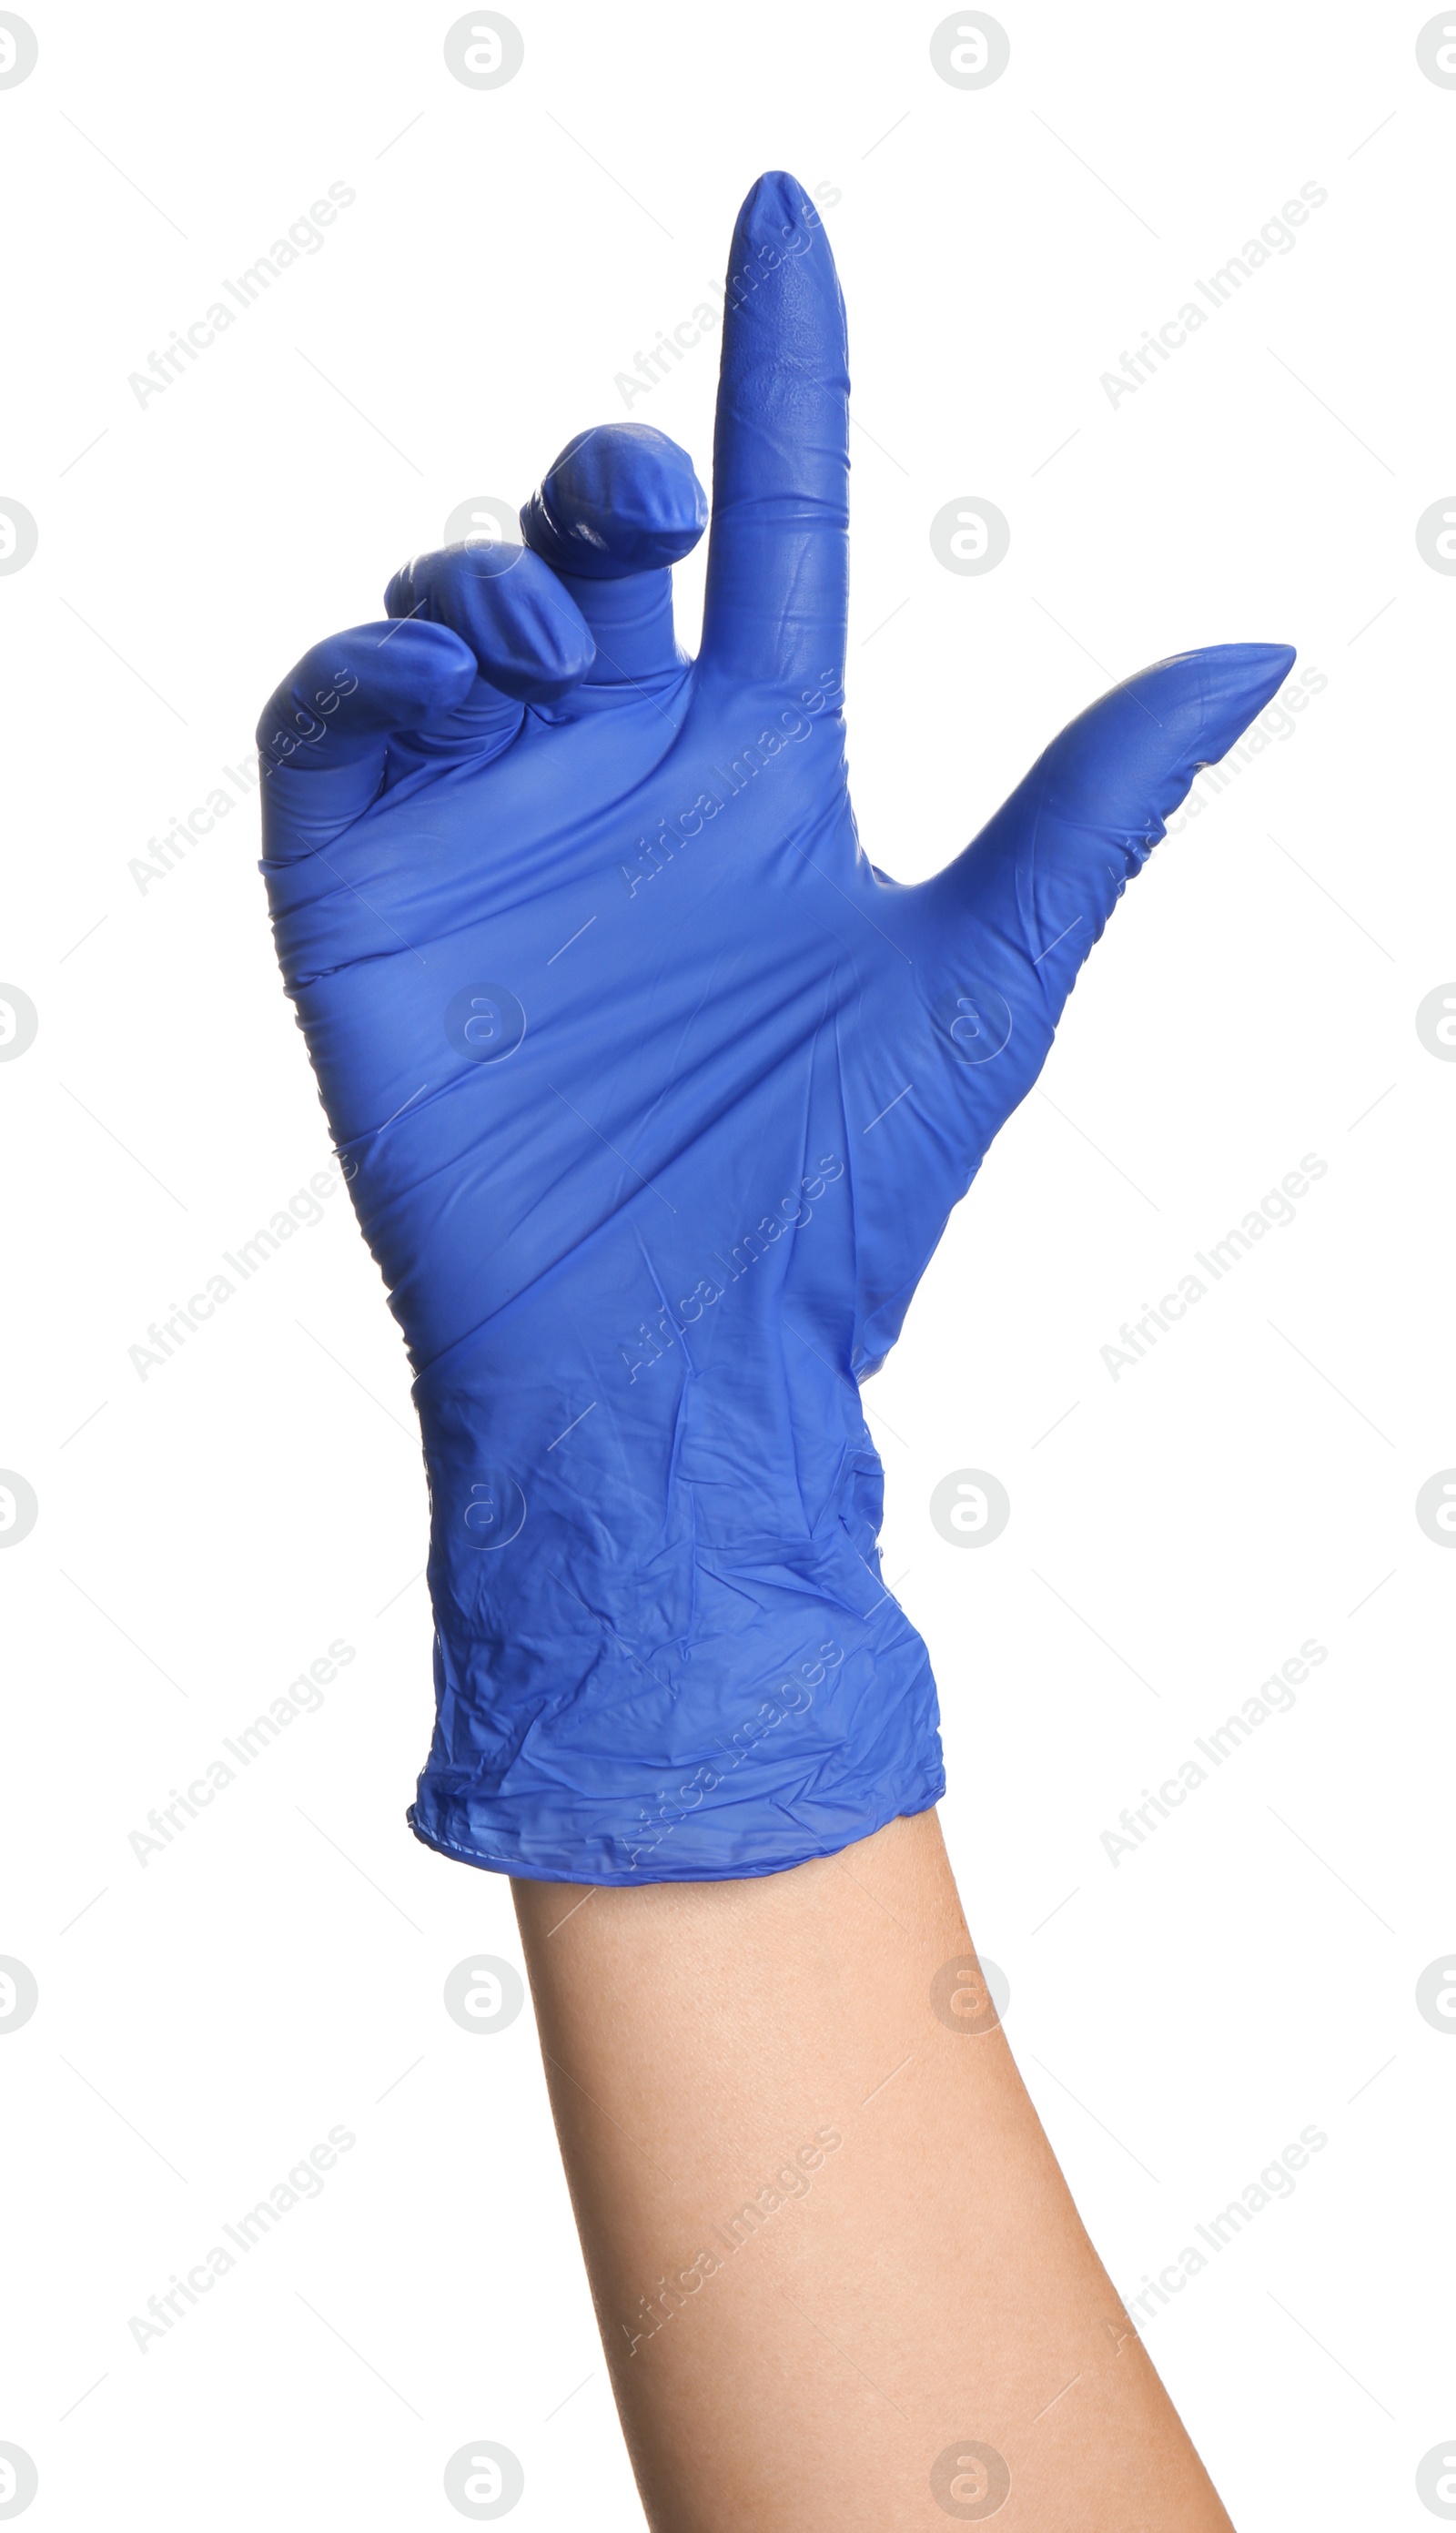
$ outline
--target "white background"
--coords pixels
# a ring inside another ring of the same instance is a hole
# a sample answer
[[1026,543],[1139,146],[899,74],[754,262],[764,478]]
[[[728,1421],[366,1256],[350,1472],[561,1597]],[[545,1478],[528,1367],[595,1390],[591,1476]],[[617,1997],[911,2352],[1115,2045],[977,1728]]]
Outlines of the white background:
[[[100,7],[31,10],[40,62],[0,103],[8,407],[0,489],[39,522],[35,559],[0,583],[8,809],[3,972],[39,1010],[35,1045],[5,1066],[7,1376],[0,1457],[37,1492],[36,1528],[0,1560],[10,1652],[0,1948],[35,1973],[40,2007],[0,2045],[10,2123],[0,2433],[36,2459],[35,2524],[449,2525],[444,2459],[485,2437],[522,2457],[521,2528],[640,2526],[559,2172],[530,2018],[478,2037],[445,2017],[441,1982],[472,1946],[519,1962],[507,1883],[426,1853],[402,1823],[432,1721],[425,1498],[402,1345],[343,1196],[145,1383],[127,1349],[328,1159],[328,1136],[269,948],[250,805],[144,893],[128,865],[244,756],[262,699],[314,637],[378,613],[386,576],[472,496],[518,503],[573,431],[625,412],[615,379],[722,274],[735,206],[765,166],[817,186],[848,297],[855,401],[849,734],[859,825],[873,859],[917,878],[953,854],[1063,721],[1140,663],[1205,641],[1289,639],[1327,684],[1131,890],[1076,995],[1042,1084],[1001,1137],[865,1403],[888,1467],[886,1571],[933,1650],[945,1712],[948,1833],[975,1938],[1011,1979],[1008,2032],[1098,2247],[1129,2296],[1309,2124],[1329,2144],[1146,2331],[1241,2533],[1424,2525],[1416,2465],[1456,2424],[1446,2343],[1452,2036],[1417,2013],[1416,1978],[1451,1942],[1450,1555],[1416,1525],[1417,1487],[1456,1459],[1450,1327],[1452,1066],[1418,1040],[1416,1005],[1456,972],[1447,742],[1455,581],[1421,559],[1415,521],[1451,489],[1450,210],[1456,97],[1417,67],[1420,9],[1009,5],[1006,76],[965,93],[931,68],[936,9],[525,5],[520,76],[479,93],[444,68],[449,6]],[[127,2324],[337,2123],[358,2139],[325,2187],[142,2355]],[[335,1637],[357,1649],[321,1704],[145,1866],[128,1838]],[[1114,1866],[1101,1835],[1311,1635],[1329,1658],[1187,1806]],[[1310,1151],[1327,1174],[1157,1349],[1114,1382],[1099,1351]],[[129,377],[337,180],[358,199],[248,315],[145,408]],[[1155,377],[1114,406],[1098,381],[1309,181],[1329,201]],[[969,1555],[931,1528],[931,1488],[964,1466],[997,1473],[1013,1502],[1005,1536]],[[715,344],[630,406],[710,465]],[[945,571],[926,530],[959,495],[1004,509],[1011,553],[984,578]],[[679,572],[681,633],[694,640],[702,554]]]

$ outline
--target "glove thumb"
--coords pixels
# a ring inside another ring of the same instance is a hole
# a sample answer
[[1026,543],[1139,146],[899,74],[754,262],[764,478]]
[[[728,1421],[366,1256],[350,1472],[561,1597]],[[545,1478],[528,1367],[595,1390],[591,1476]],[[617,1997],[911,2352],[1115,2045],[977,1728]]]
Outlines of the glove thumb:
[[1059,735],[981,834],[923,891],[938,933],[952,941],[971,929],[984,950],[988,933],[1014,966],[1024,960],[1036,977],[1054,1025],[1077,972],[1129,879],[1137,874],[1201,767],[1223,757],[1283,682],[1296,656],[1288,645],[1225,645],[1180,655],[1146,669],[1094,703]]

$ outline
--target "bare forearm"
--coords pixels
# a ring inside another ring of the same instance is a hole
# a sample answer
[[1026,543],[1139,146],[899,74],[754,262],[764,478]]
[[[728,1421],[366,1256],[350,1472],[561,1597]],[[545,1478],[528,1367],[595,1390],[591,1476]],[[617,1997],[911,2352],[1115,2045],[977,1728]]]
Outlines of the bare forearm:
[[985,2519],[1008,2474],[1025,2533],[1228,2533],[1229,2522],[1087,2239],[993,2013],[976,2013],[971,1947],[934,1813],[897,1822],[841,1856],[757,1881],[605,1891],[521,1882],[514,1889],[561,2147],[621,2417],[654,2533],[811,2533]]

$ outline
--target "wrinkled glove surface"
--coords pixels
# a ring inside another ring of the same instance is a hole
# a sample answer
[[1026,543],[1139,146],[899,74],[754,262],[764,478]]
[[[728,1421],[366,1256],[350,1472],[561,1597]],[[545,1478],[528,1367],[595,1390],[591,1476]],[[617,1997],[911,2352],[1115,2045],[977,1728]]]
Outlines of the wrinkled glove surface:
[[752,1876],[836,1851],[943,1793],[936,1694],[925,1647],[880,1578],[881,1473],[857,1386],[885,1358],[942,1230],[999,1128],[1037,1077],[1077,972],[1201,764],[1221,756],[1284,678],[1290,650],[1233,645],[1165,661],[1104,697],[1058,737],[975,842],[934,880],[899,886],[859,847],[846,786],[842,689],[847,583],[847,372],[843,302],[820,216],[788,176],[762,177],[740,212],[729,261],[702,654],[689,663],[672,636],[670,567],[701,535],[708,507],[684,453],[643,425],[611,425],[572,442],[522,512],[523,547],[461,546],[411,562],[388,586],[387,618],[316,646],[263,714],[265,873],[278,952],[364,1230],[408,1341],[430,1483],[437,1724],[410,1820],[423,1841],[475,1864],[537,1878],[608,1883]]

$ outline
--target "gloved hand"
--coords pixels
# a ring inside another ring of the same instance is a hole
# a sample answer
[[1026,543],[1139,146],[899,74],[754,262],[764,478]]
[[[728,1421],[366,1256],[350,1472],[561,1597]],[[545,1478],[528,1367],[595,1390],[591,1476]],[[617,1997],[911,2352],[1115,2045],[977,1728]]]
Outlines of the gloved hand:
[[410,1820],[423,1841],[475,1864],[537,1878],[608,1883],[752,1876],[836,1851],[943,1792],[936,1696],[925,1647],[880,1579],[881,1473],[857,1386],[884,1360],[945,1223],[997,1131],[1036,1079],[1079,966],[1202,764],[1220,758],[1282,681],[1294,655],[1284,646],[1229,646],[1165,661],[1105,696],[1059,736],[977,839],[936,879],[902,887],[860,850],[846,788],[842,691],[847,581],[847,375],[843,301],[820,217],[790,177],[769,174],[748,195],[732,240],[714,459],[715,493],[702,654],[689,663],[672,637],[670,567],[701,535],[707,506],[684,453],[641,424],[608,426],[571,442],[521,514],[526,548],[456,547],[409,563],[385,593],[388,616],[311,650],[263,713],[265,872],[278,952],[364,1229],[409,1344],[431,1491],[437,1727]]

